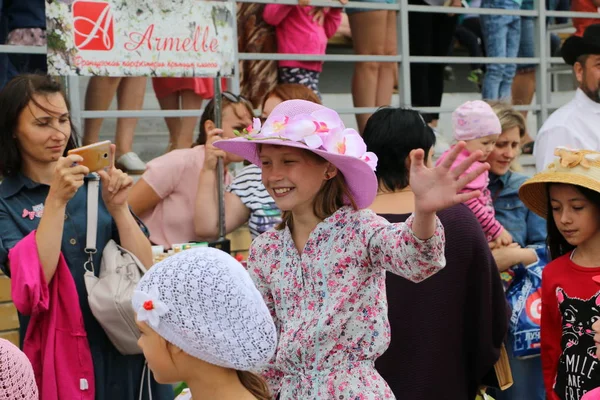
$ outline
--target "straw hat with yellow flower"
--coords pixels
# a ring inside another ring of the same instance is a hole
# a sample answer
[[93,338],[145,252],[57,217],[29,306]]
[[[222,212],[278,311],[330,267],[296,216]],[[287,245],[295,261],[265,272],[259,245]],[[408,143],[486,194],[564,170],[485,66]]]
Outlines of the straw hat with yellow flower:
[[557,157],[545,170],[535,175],[524,183],[519,190],[519,197],[528,208],[543,218],[547,218],[548,212],[548,194],[547,185],[551,183],[564,184],[570,184],[587,188],[600,193],[600,152],[588,150],[575,150],[562,147],[557,147],[554,153]]

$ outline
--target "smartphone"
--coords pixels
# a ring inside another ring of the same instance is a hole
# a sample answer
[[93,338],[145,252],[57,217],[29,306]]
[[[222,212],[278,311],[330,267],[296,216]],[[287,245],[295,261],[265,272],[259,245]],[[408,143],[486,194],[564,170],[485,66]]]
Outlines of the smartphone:
[[78,165],[83,165],[87,167],[90,172],[96,172],[111,166],[110,141],[104,141],[73,149],[68,151],[68,155],[76,154],[82,157],[83,161],[79,162]]

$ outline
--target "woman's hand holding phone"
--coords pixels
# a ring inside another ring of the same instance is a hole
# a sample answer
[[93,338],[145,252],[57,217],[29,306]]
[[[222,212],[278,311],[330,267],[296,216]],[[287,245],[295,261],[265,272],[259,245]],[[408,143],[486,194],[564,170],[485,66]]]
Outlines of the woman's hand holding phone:
[[132,178],[126,173],[115,167],[114,163],[115,159],[116,147],[114,144],[110,144],[110,167],[105,170],[100,170],[97,172],[101,179],[102,185],[102,196],[105,204],[109,212],[113,215],[113,212],[122,208],[127,210],[128,206],[127,200],[129,192],[134,183]]
[[89,174],[89,170],[86,166],[77,164],[83,161],[83,157],[73,154],[66,157],[60,157],[56,164],[49,192],[48,199],[57,201],[62,206],[66,205],[71,198],[75,195],[77,191],[84,183],[84,177]]
[[108,169],[114,162],[111,158],[111,142],[107,140],[107,141],[100,142],[74,149],[70,150],[67,154],[72,155],[78,155],[82,157],[82,160],[78,163],[85,166],[89,169],[89,172],[97,172],[104,169]]

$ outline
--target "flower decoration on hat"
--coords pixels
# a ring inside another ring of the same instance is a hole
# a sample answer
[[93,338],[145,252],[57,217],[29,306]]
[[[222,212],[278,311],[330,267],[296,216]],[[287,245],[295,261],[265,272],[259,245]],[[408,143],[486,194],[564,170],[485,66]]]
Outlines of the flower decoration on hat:
[[253,118],[253,123],[247,127],[242,130],[241,132],[237,130],[233,130],[233,132],[236,136],[240,136],[255,135],[259,133],[261,129],[261,122],[259,118]]
[[137,320],[141,322],[147,322],[152,328],[158,328],[160,321],[160,317],[166,314],[169,310],[166,304],[159,300],[160,296],[157,288],[153,288],[147,293],[140,291],[135,291],[132,299],[135,304],[141,304],[137,311]]
[[595,161],[599,159],[598,155],[592,155],[587,151],[581,150],[577,150],[569,149],[565,147],[557,147],[554,152],[555,156],[559,157],[560,165],[564,168],[573,168],[577,166],[580,166],[586,169],[589,169]]
[[245,129],[241,132],[233,132],[238,136],[250,140],[258,140],[279,139],[283,141],[291,141],[304,143],[311,150],[323,150],[333,154],[345,155],[360,159],[368,164],[372,170],[376,169],[378,157],[373,153],[368,151],[363,139],[355,129],[345,128],[342,120],[335,111],[324,108],[308,114],[299,114],[293,117],[272,115],[261,128],[260,120],[255,119],[251,130]]

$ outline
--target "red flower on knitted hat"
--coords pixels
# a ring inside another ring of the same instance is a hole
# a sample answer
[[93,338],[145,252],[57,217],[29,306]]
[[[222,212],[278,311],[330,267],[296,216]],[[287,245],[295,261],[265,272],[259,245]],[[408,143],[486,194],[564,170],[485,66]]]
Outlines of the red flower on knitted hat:
[[148,311],[152,310],[154,309],[154,305],[152,301],[153,300],[148,300],[143,303],[143,308]]
[[155,287],[148,293],[135,290],[132,300],[133,304],[137,306],[137,320],[141,322],[147,322],[151,327],[156,328],[160,325],[160,317],[166,314],[169,310],[165,303],[160,300],[160,293]]

